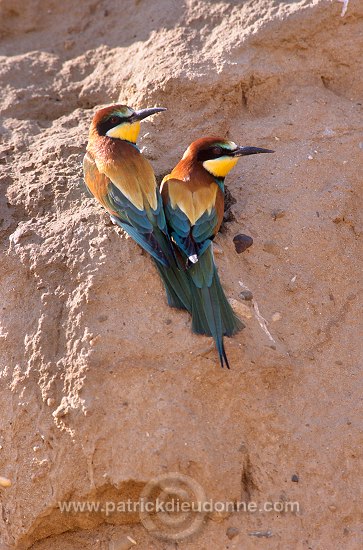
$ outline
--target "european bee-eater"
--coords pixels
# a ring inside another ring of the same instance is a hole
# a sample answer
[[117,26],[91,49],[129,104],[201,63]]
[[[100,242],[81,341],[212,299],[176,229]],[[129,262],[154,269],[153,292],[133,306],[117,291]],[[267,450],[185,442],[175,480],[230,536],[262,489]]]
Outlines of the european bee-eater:
[[169,305],[191,311],[190,292],[189,282],[177,266],[167,227],[161,198],[151,165],[140,152],[136,144],[140,129],[140,120],[167,109],[157,107],[136,111],[126,105],[111,105],[97,111],[92,120],[86,154],[83,163],[85,183],[88,189],[109,213],[113,222],[117,224],[143,248],[152,256],[165,286]]
[[259,153],[271,153],[271,150],[254,147],[239,147],[234,142],[212,137],[198,139],[190,145],[177,165],[164,179],[161,186],[161,193],[170,234],[188,269],[186,273],[190,281],[192,297],[192,327],[194,332],[213,336],[219,355],[221,366],[225,365],[230,368],[224,347],[223,335],[231,336],[245,326],[235,315],[223,291],[213,257],[212,242],[222,223],[224,211],[224,180],[229,171],[237,164],[239,157]]

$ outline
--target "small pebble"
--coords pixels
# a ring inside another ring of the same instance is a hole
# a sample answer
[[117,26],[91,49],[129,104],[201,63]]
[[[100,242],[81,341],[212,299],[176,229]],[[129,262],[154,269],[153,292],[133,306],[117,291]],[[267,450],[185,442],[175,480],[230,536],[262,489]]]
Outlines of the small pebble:
[[314,157],[312,155],[308,155],[308,160],[313,160]]
[[297,483],[299,482],[299,478],[297,474],[293,474],[291,478],[291,481]]
[[275,322],[280,321],[282,318],[282,314],[279,312],[277,312],[272,315],[272,321]]
[[251,301],[253,298],[253,293],[249,290],[242,290],[239,295],[241,299],[245,300],[246,301]]
[[294,292],[297,288],[297,275],[293,276],[287,285],[287,290],[290,292]]
[[344,213],[341,212],[337,212],[333,214],[332,219],[333,223],[338,224],[344,221],[345,217]]
[[121,538],[111,541],[111,542],[109,546],[110,550],[128,550],[130,549],[137,544],[135,540],[129,536],[122,536]]
[[239,254],[243,252],[251,246],[252,246],[253,242],[253,238],[247,235],[243,234],[237,234],[233,239],[236,251]]
[[222,255],[224,252],[222,247],[216,243],[213,243],[213,252],[218,255]]
[[75,41],[73,40],[66,40],[63,44],[64,49],[67,51],[71,50],[74,46],[75,45]]
[[278,219],[279,219],[285,216],[285,210],[281,209],[274,209],[271,213],[272,216],[274,220],[275,222],[277,218]]
[[263,250],[268,253],[275,255],[278,255],[280,251],[280,248],[276,242],[272,240],[268,241],[266,241],[263,246]]
[[233,309],[237,315],[238,316],[243,317],[249,319],[253,316],[251,310],[248,305],[235,299],[229,299],[229,302]]
[[60,418],[64,417],[69,414],[69,410],[68,408],[61,405],[54,411],[53,410],[52,416],[55,418]]
[[234,527],[228,527],[226,531],[226,533],[227,537],[231,540],[237,536],[238,536],[239,532],[239,529]]
[[254,536],[260,538],[268,538],[272,537],[272,531],[270,530],[266,530],[268,531],[254,531],[249,533],[248,532],[249,536]]
[[223,523],[230,515],[230,513],[225,511],[215,511],[211,513],[210,518],[213,522],[218,523]]
[[12,485],[11,481],[9,479],[2,477],[0,477],[0,487],[8,488],[9,487]]
[[337,509],[338,508],[334,505],[329,505],[328,507],[331,512],[335,512]]
[[101,315],[98,317],[98,321],[102,323],[108,320],[108,316],[106,315]]

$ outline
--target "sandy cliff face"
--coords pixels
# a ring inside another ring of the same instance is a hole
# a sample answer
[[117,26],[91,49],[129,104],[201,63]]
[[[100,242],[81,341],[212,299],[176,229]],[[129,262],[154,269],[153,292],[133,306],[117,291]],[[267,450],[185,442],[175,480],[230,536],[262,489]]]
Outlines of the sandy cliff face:
[[[184,549],[239,548],[361,548],[363,538],[359,495],[362,381],[358,365],[362,352],[359,328],[359,238],[362,231],[359,196],[359,164],[362,154],[362,4],[351,0],[344,18],[340,16],[342,4],[320,0],[196,1],[84,1],[76,8],[74,2],[3,0],[0,5],[1,162],[1,253],[0,475],[12,480],[12,487],[0,489],[0,548],[67,549],[131,548],[130,536],[143,549],[177,548],[174,542],[155,539],[141,524],[138,514],[60,513],[57,502],[70,500],[113,501],[137,499],[150,478],[173,471],[188,476],[203,488],[206,497],[222,501],[299,501],[299,512],[209,513],[194,535],[181,543]],[[227,182],[234,201],[224,233],[219,235],[217,260],[226,292],[242,311],[247,329],[226,343],[232,370],[220,370],[211,340],[191,334],[188,315],[167,308],[159,279],[147,255],[109,223],[107,216],[83,190],[81,164],[91,118],[97,106],[117,100],[138,107],[164,105],[169,111],[143,124],[140,145],[160,177],[171,169],[190,141],[205,134],[221,134],[241,144],[275,148],[276,154],[243,158]],[[253,236],[254,245],[239,256],[231,240],[239,232]],[[243,302],[239,293],[247,287],[253,294],[253,301]],[[263,329],[265,319],[272,341]]]

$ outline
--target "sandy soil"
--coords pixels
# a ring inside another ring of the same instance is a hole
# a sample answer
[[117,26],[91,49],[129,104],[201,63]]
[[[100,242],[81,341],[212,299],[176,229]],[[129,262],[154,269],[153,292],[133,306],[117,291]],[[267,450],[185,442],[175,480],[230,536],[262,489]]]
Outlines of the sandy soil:
[[[361,306],[361,237],[362,79],[362,2],[350,0],[345,17],[341,17],[342,4],[325,0],[207,0],[113,0],[72,2],[67,0],[0,1],[0,45],[1,281],[2,303],[0,321],[0,475],[12,481],[11,487],[0,487],[0,549],[65,550],[186,549],[359,549],[363,547],[361,504],[362,449]],[[211,133],[226,136],[241,144],[274,148],[276,154],[243,158],[226,183],[234,199],[224,231],[218,238],[218,265],[228,296],[235,301],[248,327],[226,343],[232,371],[220,370],[211,340],[191,334],[188,315],[167,308],[159,279],[147,255],[109,223],[106,215],[84,192],[81,167],[90,120],[97,106],[117,100],[135,107],[164,105],[169,111],[143,124],[140,144],[159,178],[170,170],[191,140]],[[170,471],[185,475],[201,486],[208,500],[256,502],[299,502],[299,512],[209,513],[193,536],[178,543],[158,540],[142,526],[138,514],[60,513],[58,502],[71,500],[108,501],[136,500],[150,479]],[[236,253],[232,238],[241,232],[253,237],[254,245],[240,255]],[[253,301],[242,301],[241,291],[251,290]]]

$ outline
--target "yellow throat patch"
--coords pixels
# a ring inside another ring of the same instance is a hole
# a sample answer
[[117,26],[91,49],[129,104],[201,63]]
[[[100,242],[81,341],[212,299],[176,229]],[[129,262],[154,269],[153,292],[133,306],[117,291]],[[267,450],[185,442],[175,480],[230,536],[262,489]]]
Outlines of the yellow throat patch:
[[203,162],[203,167],[210,173],[214,176],[218,178],[224,178],[229,172],[237,163],[239,159],[238,157],[231,157],[226,155],[218,158],[214,159],[207,160]]
[[109,137],[116,138],[134,143],[136,143],[140,130],[140,121],[137,121],[133,123],[123,123],[111,129],[105,134]]

